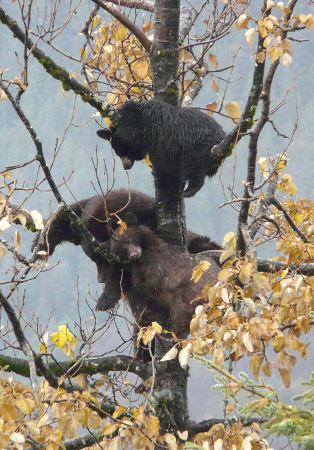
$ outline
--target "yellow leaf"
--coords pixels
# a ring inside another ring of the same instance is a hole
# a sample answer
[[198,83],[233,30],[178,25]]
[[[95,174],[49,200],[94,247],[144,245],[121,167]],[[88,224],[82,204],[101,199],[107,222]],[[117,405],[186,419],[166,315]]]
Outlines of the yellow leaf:
[[6,99],[7,97],[6,93],[1,89],[0,90],[0,102]]
[[216,56],[214,54],[210,53],[208,57],[208,58],[212,65],[214,69],[218,68],[218,62]]
[[275,337],[271,339],[271,342],[275,352],[277,353],[282,350],[284,343],[283,337],[281,336],[275,336]]
[[289,52],[291,52],[291,48],[292,44],[290,40],[286,38],[282,40],[281,47],[284,51]]
[[6,403],[2,403],[0,406],[0,416],[4,422],[13,423],[16,419],[16,412],[14,407],[13,406]]
[[245,285],[250,281],[253,269],[252,263],[248,263],[242,266],[239,274],[239,278],[241,282]]
[[163,362],[171,360],[175,358],[178,352],[176,346],[174,346],[166,353],[160,361],[161,362]]
[[252,338],[249,332],[245,332],[242,339],[244,345],[249,352],[253,352],[254,350],[253,344],[252,342]]
[[142,26],[142,30],[146,33],[150,31],[153,27],[153,21],[146,21],[148,22],[144,22]]
[[160,424],[158,418],[155,416],[150,416],[145,419],[145,423],[150,435],[154,435],[158,434],[160,428]]
[[96,27],[101,20],[101,16],[97,15],[93,18],[92,24],[92,28]]
[[32,434],[39,435],[40,433],[40,429],[36,420],[32,420],[24,422],[28,429]]
[[81,59],[84,63],[85,62],[87,61],[88,53],[88,49],[87,47],[83,47],[80,49],[80,53]]
[[263,47],[266,48],[268,47],[272,40],[273,39],[272,36],[268,36],[264,39],[263,43]]
[[117,224],[119,225],[119,234],[123,234],[126,229],[127,229],[126,223],[121,220],[118,220]]
[[223,269],[219,272],[218,276],[218,280],[220,281],[224,281],[228,279],[229,278],[235,277],[235,273],[230,269]]
[[169,433],[166,433],[163,437],[165,440],[167,444],[169,450],[177,450],[177,446],[176,439],[174,435]]
[[290,386],[291,380],[289,372],[285,369],[284,368],[280,368],[278,369],[282,380],[285,387],[288,388]]
[[142,337],[143,343],[146,345],[151,342],[154,338],[156,333],[155,332],[151,327],[148,327],[146,331],[143,332]]
[[260,354],[256,354],[252,356],[249,363],[250,370],[251,370],[254,377],[257,381],[259,374],[261,365],[264,359],[264,356]]
[[276,169],[279,173],[283,171],[286,168],[287,164],[287,159],[284,155],[280,155],[279,160],[276,165]]
[[261,157],[260,159],[259,157],[258,163],[261,170],[262,171],[266,171],[267,169],[267,163],[268,161],[266,157]]
[[213,425],[207,433],[209,437],[218,434],[224,434],[225,430],[225,428],[224,424],[220,423]]
[[25,226],[27,222],[26,216],[23,214],[17,214],[17,217],[22,226],[25,227]]
[[189,359],[193,348],[192,343],[190,342],[180,351],[179,356],[179,361],[182,368],[185,369],[187,368]]
[[278,26],[278,20],[275,16],[271,15],[270,14],[267,18],[267,22],[271,21],[273,25]]
[[257,57],[256,58],[258,63],[263,63],[265,60],[265,51],[260,51],[257,55]]
[[281,48],[272,46],[267,51],[269,55],[271,62],[272,63],[273,63],[279,59],[283,54],[283,50]]
[[181,49],[179,52],[179,58],[184,62],[194,62],[194,59],[191,53],[188,51],[184,49]]
[[88,385],[86,375],[84,374],[80,374],[75,377],[75,383],[82,387],[84,390],[88,389]]
[[15,432],[14,432],[10,434],[10,441],[12,441],[15,445],[14,444],[13,448],[21,449],[24,448],[20,445],[25,443],[25,437],[23,434]]
[[267,1],[266,5],[267,9],[268,10],[272,8],[276,7],[276,3],[275,2],[271,0],[267,0]]
[[20,396],[16,399],[16,405],[20,411],[21,411],[25,414],[29,414],[28,415],[33,411],[35,403],[32,399],[24,398]]
[[240,106],[237,102],[233,101],[225,105],[225,109],[227,114],[230,118],[235,120],[239,119],[241,115]]
[[191,279],[192,280],[196,283],[198,282],[204,273],[205,272],[209,269],[210,265],[209,261],[205,260],[203,260],[193,269]]
[[271,363],[266,363],[262,365],[262,370],[264,374],[268,377],[270,377],[272,375],[273,367]]
[[127,408],[123,406],[118,406],[115,410],[112,416],[113,418],[117,418],[119,417],[126,412]]
[[219,438],[215,440],[214,443],[214,450],[222,450],[223,448],[223,439],[221,438]]
[[46,353],[47,351],[47,347],[42,343],[40,343],[40,347],[39,349],[40,353]]
[[37,230],[41,230],[45,228],[44,227],[43,219],[40,213],[36,210],[32,210],[30,213],[35,224]]
[[13,83],[18,84],[24,91],[28,88],[27,87],[19,77],[15,76],[14,75],[12,82],[13,80]]
[[221,291],[221,297],[224,302],[224,303],[229,304],[230,302],[230,301],[227,289],[225,288],[224,287]]
[[210,75],[210,82],[211,86],[215,93],[218,93],[219,91],[219,87],[217,83],[212,75]]
[[208,115],[210,115],[211,116],[216,109],[218,105],[218,102],[212,102],[208,104],[207,103],[206,107]]
[[103,433],[106,437],[106,435],[110,435],[114,433],[117,429],[118,428],[118,424],[108,423],[104,425],[103,432]]
[[0,245],[0,261],[1,259],[6,253],[7,252],[5,247],[1,244]]
[[119,24],[115,30],[114,29],[113,36],[116,41],[121,41],[127,38],[129,34],[130,33],[128,29],[123,26],[124,25]]
[[11,225],[10,221],[9,220],[8,216],[3,217],[0,221],[0,232],[4,231],[10,227]]
[[177,430],[178,436],[179,436],[181,440],[186,441],[188,437],[188,432],[187,430],[182,432],[178,431]]
[[227,249],[221,253],[220,258],[219,256],[219,261],[221,265],[230,257],[233,255],[234,251],[232,248],[229,248]]
[[135,79],[139,81],[142,81],[149,77],[150,79],[150,70],[149,61],[146,59],[137,59],[131,63],[132,71],[132,73]]
[[10,171],[5,171],[0,173],[1,175],[1,176],[9,178],[12,177],[12,172]]
[[59,348],[68,356],[72,358],[74,358],[75,355],[74,350],[77,344],[77,339],[70,331],[66,325],[62,325],[58,327],[58,332],[52,333],[50,336],[55,345]]
[[250,28],[245,32],[245,36],[247,43],[248,41],[249,48],[251,48],[253,44],[254,37],[256,33],[256,29],[254,28]]
[[295,195],[297,191],[296,185],[294,183],[290,174],[284,174],[279,184],[280,189],[290,195]]
[[151,324],[153,330],[154,330],[156,334],[160,334],[162,333],[162,329],[161,325],[157,322],[152,322],[152,326]]
[[255,304],[253,300],[250,298],[246,297],[245,296],[242,300],[244,304],[248,307],[250,311],[255,312],[256,310]]
[[16,229],[15,231],[15,245],[16,249],[20,248],[20,243],[21,239],[20,234]]
[[235,25],[237,29],[243,29],[247,28],[247,25],[249,21],[249,17],[245,14],[241,14],[237,20],[235,24]]
[[285,51],[283,55],[280,60],[280,61],[283,66],[287,66],[291,64],[292,62],[292,58],[290,53],[286,52]]
[[144,161],[150,169],[151,167],[152,169],[152,164],[151,162],[148,154],[146,154],[145,158],[144,156]]
[[237,406],[237,404],[235,403],[228,403],[226,407],[226,415],[228,416]]
[[235,251],[236,247],[236,234],[233,232],[229,232],[224,236],[222,246],[226,248],[232,248],[233,251]]

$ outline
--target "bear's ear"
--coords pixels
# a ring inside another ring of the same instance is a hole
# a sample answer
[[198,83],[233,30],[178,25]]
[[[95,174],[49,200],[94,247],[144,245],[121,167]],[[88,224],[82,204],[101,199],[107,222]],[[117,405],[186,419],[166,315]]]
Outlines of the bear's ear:
[[106,140],[110,140],[112,136],[112,133],[110,129],[106,128],[102,129],[101,129],[97,131],[97,135],[102,138]]
[[138,221],[135,215],[131,212],[127,212],[125,216],[125,220],[124,220],[127,226],[127,228],[132,227],[137,228],[139,225]]

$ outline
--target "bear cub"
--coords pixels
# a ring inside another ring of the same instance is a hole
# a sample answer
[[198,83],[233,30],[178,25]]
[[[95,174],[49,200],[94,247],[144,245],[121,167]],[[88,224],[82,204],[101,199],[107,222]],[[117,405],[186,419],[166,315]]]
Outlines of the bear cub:
[[118,126],[107,129],[98,130],[97,134],[102,138],[111,141],[112,146],[116,153],[120,157],[125,170],[131,169],[135,160],[142,160],[148,153],[153,166],[156,183],[168,187],[171,193],[171,187],[189,184],[182,194],[186,197],[192,197],[202,188],[206,176],[212,177],[217,171],[222,161],[213,159],[211,152],[212,148],[222,140],[225,136],[223,129],[213,118],[195,108],[181,107],[176,107],[159,100],[154,99],[144,102],[128,101],[117,110],[120,116]]
[[[71,208],[100,243],[108,242],[110,238],[110,229],[105,210],[105,206],[111,218],[111,225],[113,229],[117,229],[117,214],[123,221],[127,212],[133,212],[138,219],[139,223],[147,225],[153,230],[157,229],[156,207],[154,198],[140,191],[124,189],[110,191],[104,198],[96,195],[79,201],[70,205]],[[96,264],[98,281],[105,284],[103,292],[99,298],[95,310],[105,311],[115,306],[121,298],[121,264],[111,265],[102,257],[94,253],[87,242],[72,228],[70,219],[61,212],[54,215],[46,232],[42,234],[38,232],[32,244],[32,251],[39,242],[38,250],[45,250],[51,256],[54,252],[56,247],[65,241],[81,246],[85,254]],[[187,230],[187,236],[188,252],[193,253],[198,253],[203,251],[221,249],[219,245],[206,236],[199,235]],[[131,284],[131,276],[125,268],[122,287],[125,291]],[[142,303],[147,303],[145,299]]]
[[207,281],[216,283],[220,268],[212,259],[206,258],[210,263],[210,270],[203,275],[198,283],[191,280],[192,270],[202,259],[179,251],[159,238],[150,228],[139,224],[134,214],[128,212],[125,217],[126,229],[121,235],[119,228],[114,234],[110,241],[110,252],[124,260],[128,258],[130,262],[126,265],[130,278],[131,284],[125,288],[124,294],[129,303],[136,320],[143,326],[142,316],[146,322],[153,320],[158,321],[163,325],[174,331],[177,337],[184,338],[189,334],[189,325],[196,306],[203,303],[201,298],[191,304],[192,299],[201,297],[202,289]]

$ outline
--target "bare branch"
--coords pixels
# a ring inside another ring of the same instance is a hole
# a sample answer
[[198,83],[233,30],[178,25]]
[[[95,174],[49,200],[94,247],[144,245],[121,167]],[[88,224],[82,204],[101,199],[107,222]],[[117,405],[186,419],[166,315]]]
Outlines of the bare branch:
[[117,119],[117,113],[114,107],[113,107],[106,102],[103,102],[99,96],[79,82],[73,77],[62,67],[57,64],[47,55],[42,51],[36,47],[34,43],[30,39],[25,36],[25,34],[17,24],[17,22],[6,13],[0,5],[0,21],[10,29],[15,37],[20,40],[23,44],[26,43],[28,49],[31,50],[33,55],[49,74],[54,78],[62,82],[64,90],[73,90],[78,95],[80,95],[83,101],[88,103],[99,111],[103,117],[109,117],[114,123]]

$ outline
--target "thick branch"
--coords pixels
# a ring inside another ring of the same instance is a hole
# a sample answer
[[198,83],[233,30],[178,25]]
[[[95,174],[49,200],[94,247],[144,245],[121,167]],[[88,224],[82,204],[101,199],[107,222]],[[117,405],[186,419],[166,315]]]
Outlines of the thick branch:
[[270,419],[256,417],[249,420],[242,416],[238,416],[236,417],[231,417],[227,419],[210,419],[197,423],[193,421],[189,421],[186,429],[189,431],[189,436],[190,438],[194,436],[199,433],[205,433],[213,426],[220,423],[225,424],[231,425],[237,422],[241,422],[243,426],[248,426],[255,422],[261,424],[266,422]]
[[[120,355],[120,356],[105,357],[99,358],[89,358],[83,359],[79,365],[79,367],[76,360],[63,361],[57,363],[51,362],[47,365],[47,369],[56,377],[60,377],[66,373],[70,376],[75,376],[79,374],[94,375],[100,373],[104,373],[122,371],[131,372],[145,380],[151,375],[151,369],[150,365],[143,362],[132,357]],[[7,370],[16,374],[29,378],[30,376],[28,361],[21,358],[16,358],[6,355],[0,354],[0,367],[8,366]],[[37,375],[39,376],[43,375],[40,368],[37,366]],[[38,360],[39,356],[35,356],[35,360]],[[73,374],[71,369],[74,365]],[[0,293],[0,303],[2,298]]]
[[[257,257],[257,271],[262,272],[272,273],[284,270],[288,268],[292,271],[300,273],[304,275],[310,276],[314,275],[314,263],[302,263],[298,264],[294,263],[288,265],[284,262],[272,261],[273,260]],[[209,250],[211,251],[206,251],[198,254],[198,257],[202,258],[203,255],[205,259],[208,257],[214,259],[219,264],[219,259],[222,252],[221,250]],[[229,257],[232,258],[236,256],[236,254],[234,254]]]

